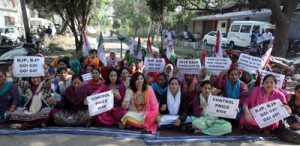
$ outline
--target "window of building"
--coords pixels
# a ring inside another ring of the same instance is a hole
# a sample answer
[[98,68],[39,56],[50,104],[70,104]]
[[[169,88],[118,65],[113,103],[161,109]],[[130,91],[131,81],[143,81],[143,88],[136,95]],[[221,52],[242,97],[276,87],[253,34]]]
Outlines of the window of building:
[[221,24],[221,28],[225,28],[226,27],[226,23],[224,22],[222,23]]

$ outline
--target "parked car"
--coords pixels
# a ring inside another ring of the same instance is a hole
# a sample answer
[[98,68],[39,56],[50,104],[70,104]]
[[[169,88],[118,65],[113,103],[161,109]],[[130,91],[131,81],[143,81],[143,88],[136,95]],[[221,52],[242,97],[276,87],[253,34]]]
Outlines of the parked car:
[[86,29],[86,33],[89,34],[97,34],[97,30],[93,27],[88,26]]
[[[217,31],[212,31],[208,33],[203,37],[202,43],[203,41],[203,45],[208,45],[206,44],[211,45],[215,45],[216,43],[216,41]],[[227,45],[227,37],[226,33],[221,33],[222,35],[221,34],[221,39],[222,47],[226,47]]]
[[[230,49],[233,49],[235,46],[242,47],[250,46],[252,32],[256,29],[257,29],[259,34],[261,35],[265,30],[266,28],[271,29],[274,27],[275,29],[275,26],[268,22],[252,21],[235,21],[231,24],[227,39],[229,46]],[[257,43],[259,43],[263,41],[261,37],[259,37]]]
[[[18,31],[15,27],[3,26],[5,27],[0,27],[0,34],[1,36],[6,38],[6,39],[11,41],[15,43],[20,43],[20,39],[21,39]],[[7,31],[6,33],[4,32]]]
[[31,25],[35,28],[37,28],[39,25],[44,26],[45,26],[47,29],[49,25],[50,26],[52,30],[52,35],[55,35],[57,30],[56,29],[56,28],[53,22],[49,20],[41,18],[30,18],[29,21],[31,27]]

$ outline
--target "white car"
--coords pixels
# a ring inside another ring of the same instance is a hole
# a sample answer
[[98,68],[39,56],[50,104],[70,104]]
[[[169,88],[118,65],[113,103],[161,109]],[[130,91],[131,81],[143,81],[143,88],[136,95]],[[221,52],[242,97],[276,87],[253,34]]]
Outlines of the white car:
[[89,34],[97,34],[97,30],[93,27],[88,26],[86,29],[86,33]]
[[[203,45],[215,45],[216,43],[216,41],[217,31],[212,31],[210,32],[204,36],[202,41]],[[226,47],[227,45],[227,35],[224,33],[222,33],[221,44],[222,42],[222,47]]]
[[[10,40],[17,43],[20,43],[20,39],[19,35],[20,37],[18,30],[14,27],[8,27],[4,26],[6,27],[0,27],[0,33],[1,35],[6,37]],[[6,29],[7,31],[9,32],[5,33]]]

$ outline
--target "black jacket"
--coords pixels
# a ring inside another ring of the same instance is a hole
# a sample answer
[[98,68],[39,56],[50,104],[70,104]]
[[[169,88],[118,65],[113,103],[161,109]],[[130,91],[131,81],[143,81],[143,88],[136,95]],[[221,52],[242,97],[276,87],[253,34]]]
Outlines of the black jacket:
[[[187,101],[185,96],[183,92],[181,92],[181,100],[178,113],[179,114],[179,118],[177,118],[181,120],[181,122],[185,122],[185,121],[187,117],[188,110],[187,105]],[[162,94],[160,98],[160,101],[159,110],[162,115],[167,114],[169,114],[167,102],[167,92],[166,92]],[[165,103],[167,107],[165,111],[161,111],[162,104],[163,106]]]

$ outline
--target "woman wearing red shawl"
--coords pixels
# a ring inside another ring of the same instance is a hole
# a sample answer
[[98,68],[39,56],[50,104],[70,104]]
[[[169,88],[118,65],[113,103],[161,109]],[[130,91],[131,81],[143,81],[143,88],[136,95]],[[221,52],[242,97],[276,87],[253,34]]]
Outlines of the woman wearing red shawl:
[[253,130],[258,131],[263,131],[265,132],[272,131],[279,127],[279,121],[264,128],[259,128],[259,127],[256,121],[252,116],[249,109],[267,102],[270,101],[274,100],[279,99],[286,108],[290,114],[292,110],[288,107],[286,98],[285,97],[282,92],[281,92],[275,88],[277,83],[276,78],[274,75],[268,74],[270,75],[265,76],[263,80],[263,87],[254,87],[254,88],[248,98],[247,97],[243,103],[243,107],[244,111],[241,117],[240,124],[240,128],[244,128]]
[[200,92],[196,89],[198,89],[197,86],[198,81],[196,77],[194,75],[190,74],[185,74],[184,77],[183,81],[181,85],[182,90],[187,99],[188,105],[188,113],[192,114],[193,112],[193,104],[194,98],[199,97]]
[[76,74],[72,76],[72,85],[68,87],[63,95],[62,99],[60,101],[56,101],[54,98],[50,98],[49,97],[48,102],[54,105],[54,109],[52,110],[52,114],[54,121],[55,124],[62,125],[70,126],[77,125],[81,125],[89,126],[91,118],[90,116],[89,116],[87,104],[88,105],[86,98],[92,94],[93,92],[92,88],[86,84],[83,84],[83,80],[81,75],[77,74]]
[[120,81],[118,76],[117,71],[115,68],[111,68],[108,73],[108,75],[105,81],[101,86],[96,92],[96,93],[100,93],[112,90],[114,95],[114,107],[110,110],[106,112],[100,114],[95,117],[97,117],[96,122],[99,123],[106,125],[111,125],[118,124],[123,116],[126,114],[126,110],[121,107],[121,105],[123,101],[126,90],[126,88],[124,84]]
[[92,79],[87,82],[87,83],[93,90],[94,91],[98,90],[100,88],[102,81],[102,79],[100,77],[100,70],[98,68],[94,68],[92,71]]
[[147,82],[144,77],[142,73],[138,72],[132,76],[132,77],[130,81],[130,89],[127,89],[125,97],[122,106],[124,109],[128,109],[127,113],[124,116],[121,120],[121,121],[123,125],[119,125],[121,126],[128,125],[133,126],[137,128],[144,128],[145,132],[156,132],[157,128],[157,125],[156,120],[159,113],[158,109],[159,107],[155,94],[153,90],[150,86],[147,85]]
[[130,77],[137,72],[136,68],[136,64],[133,62],[131,62],[129,68],[129,77]]

